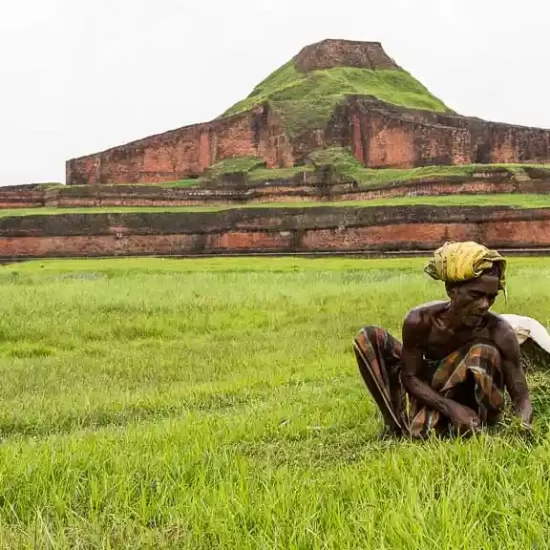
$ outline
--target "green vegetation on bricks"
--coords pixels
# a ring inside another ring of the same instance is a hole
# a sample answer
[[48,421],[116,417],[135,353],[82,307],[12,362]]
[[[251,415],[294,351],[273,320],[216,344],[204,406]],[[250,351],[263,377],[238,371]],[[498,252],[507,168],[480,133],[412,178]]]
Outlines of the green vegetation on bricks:
[[243,172],[247,173],[252,171],[252,170],[265,167],[265,162],[260,158],[252,156],[244,156],[242,157],[235,157],[224,159],[210,166],[203,177],[204,179],[215,178],[227,173],[234,173]]
[[[310,154],[306,165],[280,169],[271,169],[265,168],[265,163],[259,157],[239,157],[222,160],[209,168],[205,178],[218,177],[224,173],[241,172],[246,172],[250,182],[257,182],[281,179],[289,180],[300,173],[312,171],[318,166],[328,165],[332,167],[336,173],[350,178],[360,183],[363,187],[380,186],[424,180],[439,180],[443,181],[458,177],[466,177],[471,176],[477,172],[497,172],[508,171],[515,177],[528,177],[524,169],[529,166],[543,171],[549,169],[544,165],[518,164],[486,164],[454,165],[444,166],[440,165],[419,167],[408,169],[394,169],[390,168],[376,169],[364,167],[348,148],[333,147],[314,151]],[[550,179],[550,169],[547,175]]]
[[[428,179],[433,180],[438,179],[444,181],[454,177],[471,176],[477,172],[497,172],[508,171],[514,176],[519,174],[525,175],[524,168],[531,167],[545,169],[544,165],[504,164],[477,164],[440,166],[442,165],[420,167],[408,169],[394,169],[390,168],[376,169],[364,167],[354,156],[349,148],[336,148],[319,149],[310,154],[310,159],[317,165],[330,165],[340,174],[356,180],[365,187],[374,186],[382,186],[394,183],[402,183]],[[550,169],[547,175],[550,179]]]
[[245,156],[243,157],[235,157],[224,159],[210,166],[200,181],[206,181],[217,178],[225,174],[236,173],[247,173],[251,182],[280,179],[285,180],[291,179],[296,175],[304,172],[313,171],[314,165],[291,167],[293,168],[266,168],[265,163],[260,157]]
[[291,135],[297,135],[326,125],[335,106],[348,95],[369,95],[398,106],[442,112],[449,112],[448,108],[419,82],[404,70],[373,70],[342,67],[305,73],[299,71],[296,67],[295,62],[291,60],[273,73],[257,86],[247,98],[239,102],[225,112],[223,116],[229,116],[252,108],[267,101],[281,117]]

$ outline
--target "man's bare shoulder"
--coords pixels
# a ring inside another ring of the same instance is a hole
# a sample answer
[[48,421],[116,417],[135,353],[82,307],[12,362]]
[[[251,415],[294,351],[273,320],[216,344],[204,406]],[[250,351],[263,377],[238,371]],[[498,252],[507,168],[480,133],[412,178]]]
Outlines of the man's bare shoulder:
[[496,343],[501,345],[514,344],[517,342],[517,337],[513,328],[505,319],[496,313],[490,311],[489,316],[489,322],[488,324],[492,338]]
[[436,315],[444,311],[448,305],[448,302],[440,301],[432,301],[412,308],[405,316],[404,324],[422,324],[428,322]]
[[403,324],[403,330],[408,334],[423,332],[430,329],[434,317],[445,310],[449,302],[437,301],[422,304],[411,309],[405,316]]

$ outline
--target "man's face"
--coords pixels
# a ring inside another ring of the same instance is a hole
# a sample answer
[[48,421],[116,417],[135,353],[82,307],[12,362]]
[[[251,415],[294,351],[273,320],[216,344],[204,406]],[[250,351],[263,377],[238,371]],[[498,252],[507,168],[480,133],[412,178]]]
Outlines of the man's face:
[[489,311],[498,295],[499,289],[499,281],[498,277],[491,275],[482,275],[481,277],[453,287],[449,289],[448,293],[454,309],[462,318],[464,325],[471,327],[475,327],[481,325],[485,317]]

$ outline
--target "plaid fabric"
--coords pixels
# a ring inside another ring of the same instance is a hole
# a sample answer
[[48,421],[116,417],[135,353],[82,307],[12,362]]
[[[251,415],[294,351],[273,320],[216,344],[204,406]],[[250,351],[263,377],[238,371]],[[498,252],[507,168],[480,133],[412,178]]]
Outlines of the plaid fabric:
[[[401,382],[401,367],[402,345],[384,329],[377,327],[365,327],[354,338],[354,350],[361,375],[382,413],[385,423],[392,432],[415,437],[424,437],[432,432],[441,433],[451,428],[447,418],[439,412],[417,403],[415,399],[408,395]],[[475,410],[483,423],[493,423],[504,406],[504,380],[500,367],[500,355],[497,349],[488,343],[478,342],[459,349],[440,361],[427,361],[421,377],[431,388],[443,395]]]

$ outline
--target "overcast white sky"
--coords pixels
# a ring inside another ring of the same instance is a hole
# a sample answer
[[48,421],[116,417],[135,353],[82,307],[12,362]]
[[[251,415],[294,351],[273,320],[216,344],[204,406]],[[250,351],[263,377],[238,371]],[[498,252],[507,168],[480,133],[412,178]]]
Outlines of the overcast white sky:
[[66,159],[92,153],[155,133],[214,118],[253,89],[254,85],[308,44],[327,38],[381,41],[389,55],[459,113],[505,122],[550,128],[549,76],[550,58],[550,0],[335,0],[226,0],[0,0],[0,185],[64,180],[64,164]]

